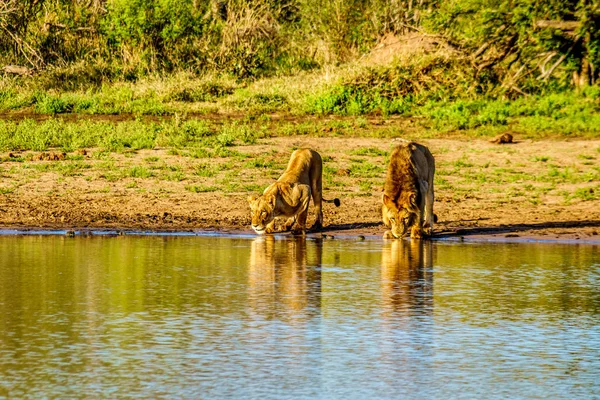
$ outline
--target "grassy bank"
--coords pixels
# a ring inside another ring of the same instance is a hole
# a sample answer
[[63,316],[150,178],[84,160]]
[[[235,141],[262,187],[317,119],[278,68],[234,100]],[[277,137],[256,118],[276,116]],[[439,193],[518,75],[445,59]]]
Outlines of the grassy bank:
[[[70,91],[44,90],[35,78],[6,79],[0,83],[0,111],[11,118],[26,118],[21,122],[0,122],[0,149],[40,149],[48,146],[70,148],[96,146],[115,147],[110,142],[126,142],[135,147],[160,146],[188,140],[192,143],[217,138],[226,142],[228,135],[246,141],[259,137],[298,134],[319,134],[325,128],[338,128],[339,134],[364,135],[364,131],[345,128],[363,127],[368,119],[405,118],[408,130],[417,131],[422,137],[449,133],[470,136],[490,136],[509,130],[524,137],[563,136],[567,137],[597,137],[600,133],[600,86],[591,86],[579,91],[562,91],[512,98],[503,95],[491,96],[478,93],[476,82],[466,80],[464,85],[457,86],[447,78],[457,66],[423,80],[420,70],[406,71],[406,63],[397,62],[378,67],[355,65],[292,76],[241,82],[227,76],[197,76],[185,73],[151,78],[134,83],[118,82],[91,89]],[[139,117],[137,122],[127,121],[119,124],[78,122],[72,124],[60,122],[60,117],[68,114],[90,115],[128,115],[125,120]],[[54,116],[56,120],[36,124],[26,119],[32,114]],[[216,126],[210,122],[215,116],[235,118],[236,123]],[[277,118],[286,118],[295,122],[271,124]],[[340,120],[338,124],[323,121],[333,118]],[[437,62],[430,58],[426,68]],[[302,121],[318,119],[317,123]],[[140,117],[170,117],[164,119]]]
[[[327,119],[297,120],[273,119],[206,120],[196,119],[184,120],[175,117],[155,120],[137,119],[117,122],[84,120],[71,122],[56,118],[38,122],[30,119],[14,122],[0,122],[0,163],[5,170],[2,191],[6,193],[49,174],[60,180],[79,177],[96,186],[116,181],[126,189],[137,188],[143,181],[144,191],[162,187],[160,181],[181,182],[179,189],[196,193],[209,192],[223,193],[257,191],[281,173],[291,152],[297,147],[314,145],[323,150],[325,182],[332,189],[347,195],[371,195],[378,192],[382,184],[391,144],[390,137],[401,137],[423,141],[445,140],[454,146],[440,145],[433,150],[437,159],[436,187],[449,197],[478,196],[484,190],[501,197],[517,194],[536,204],[547,193],[561,196],[566,203],[569,199],[596,200],[600,194],[600,171],[597,161],[600,157],[600,146],[593,138],[591,147],[584,146],[578,154],[560,155],[563,141],[549,140],[528,142],[522,155],[521,145],[493,147],[487,140],[484,150],[468,147],[466,139],[485,133],[482,127],[465,131],[462,135],[448,135],[414,124],[410,128],[410,120],[404,118],[372,119],[357,117]],[[277,147],[276,142],[285,140],[285,147]],[[331,148],[323,148],[321,143],[332,143]],[[345,150],[336,149],[343,142]],[[516,137],[521,142],[526,134]]]

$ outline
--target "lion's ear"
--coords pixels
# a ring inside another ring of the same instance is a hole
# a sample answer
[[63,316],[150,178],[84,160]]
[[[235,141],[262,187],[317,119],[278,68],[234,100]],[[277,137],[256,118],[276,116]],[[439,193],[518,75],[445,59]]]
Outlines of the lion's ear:
[[384,193],[383,196],[383,202],[386,206],[387,208],[392,210],[396,210],[397,208],[396,204],[394,203],[391,197]]

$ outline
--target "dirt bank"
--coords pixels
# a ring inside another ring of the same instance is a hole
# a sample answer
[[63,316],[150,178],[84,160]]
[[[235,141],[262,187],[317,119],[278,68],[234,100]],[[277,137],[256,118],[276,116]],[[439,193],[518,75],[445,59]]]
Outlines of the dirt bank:
[[[260,140],[257,144],[233,147],[231,156],[198,159],[183,151],[160,149],[106,155],[95,149],[89,149],[85,155],[54,161],[41,160],[34,152],[16,154],[0,153],[0,226],[7,228],[87,229],[145,230],[156,231],[193,230],[248,231],[250,219],[246,196],[260,191],[280,174],[292,149],[303,146],[316,148],[325,158],[325,195],[342,199],[342,206],[325,205],[326,235],[381,236],[385,230],[380,217],[380,193],[385,174],[386,155],[390,148],[390,139],[289,137]],[[436,196],[435,211],[439,219],[435,229],[437,238],[517,240],[524,238],[600,243],[600,162],[600,140],[560,140],[518,141],[514,144],[500,145],[477,139],[430,139],[419,141],[429,146],[436,159]]]

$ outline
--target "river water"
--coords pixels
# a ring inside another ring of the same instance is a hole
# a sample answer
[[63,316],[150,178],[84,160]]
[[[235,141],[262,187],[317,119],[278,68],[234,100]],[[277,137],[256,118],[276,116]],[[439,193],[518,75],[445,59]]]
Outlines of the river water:
[[489,244],[365,240],[331,240],[235,237],[157,236],[81,237],[0,235],[0,398],[259,398],[263,399],[484,398],[600,398],[600,247],[591,245]]

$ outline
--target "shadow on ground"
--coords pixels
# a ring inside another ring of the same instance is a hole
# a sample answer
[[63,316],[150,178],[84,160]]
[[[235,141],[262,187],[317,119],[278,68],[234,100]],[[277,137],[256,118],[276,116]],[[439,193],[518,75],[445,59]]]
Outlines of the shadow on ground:
[[355,223],[339,224],[335,224],[329,225],[323,228],[322,232],[339,231],[358,230],[379,227],[384,227],[383,223],[379,222],[370,222],[368,223]]
[[[490,227],[484,227],[460,228],[453,230],[443,231],[435,234],[435,238],[444,238],[460,236],[506,234],[535,231],[549,229],[564,228],[562,229],[577,228],[591,228],[600,227],[600,221],[596,220],[590,221],[563,221],[549,222],[530,224],[519,224],[505,225]],[[456,221],[457,224],[465,221]]]

